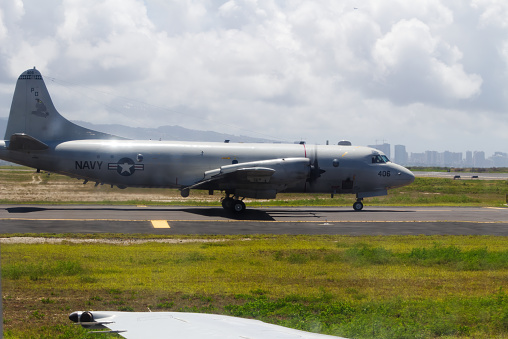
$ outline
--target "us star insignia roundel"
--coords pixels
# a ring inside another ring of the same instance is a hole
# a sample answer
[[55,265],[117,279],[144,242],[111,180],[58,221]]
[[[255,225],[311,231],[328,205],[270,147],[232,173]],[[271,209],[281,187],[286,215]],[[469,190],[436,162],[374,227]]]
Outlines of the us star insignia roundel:
[[116,163],[109,163],[108,165],[108,169],[111,170],[116,170],[120,175],[125,176],[129,176],[133,174],[137,170],[144,170],[144,165],[142,164],[135,164],[135,163],[132,159],[128,158],[122,158]]

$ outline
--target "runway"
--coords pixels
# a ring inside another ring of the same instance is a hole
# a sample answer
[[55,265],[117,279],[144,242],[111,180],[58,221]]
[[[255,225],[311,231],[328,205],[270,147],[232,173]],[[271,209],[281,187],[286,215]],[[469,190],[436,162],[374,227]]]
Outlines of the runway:
[[355,212],[349,207],[310,207],[292,208],[288,207],[266,208],[249,208],[242,216],[235,215],[218,207],[113,206],[71,205],[0,205],[0,233],[6,234],[19,233],[56,233],[133,233],[167,235],[242,234],[297,234],[386,235],[508,235],[508,208],[454,207],[372,207],[366,206],[362,212]]

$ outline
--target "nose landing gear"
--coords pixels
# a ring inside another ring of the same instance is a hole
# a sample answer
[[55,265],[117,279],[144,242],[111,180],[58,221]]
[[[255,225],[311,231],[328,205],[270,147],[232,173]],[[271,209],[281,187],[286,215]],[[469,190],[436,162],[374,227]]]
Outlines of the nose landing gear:
[[362,198],[358,198],[356,202],[353,205],[353,209],[356,211],[360,211],[362,210],[364,205],[363,206],[362,200],[363,200]]

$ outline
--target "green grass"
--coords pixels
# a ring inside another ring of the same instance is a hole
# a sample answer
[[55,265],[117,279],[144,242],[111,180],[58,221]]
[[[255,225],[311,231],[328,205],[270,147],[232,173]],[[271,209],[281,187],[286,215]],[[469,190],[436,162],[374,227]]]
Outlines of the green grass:
[[[2,269],[6,338],[84,338],[85,334],[67,320],[68,314],[76,310],[104,310],[147,311],[147,306],[154,311],[183,311],[217,313],[258,319],[304,330],[357,338],[508,338],[508,238],[488,236],[389,236],[385,237],[311,236],[268,236],[259,235],[245,239],[241,237],[202,237],[217,242],[167,243],[152,243],[123,245],[101,244],[2,244]],[[117,239],[125,238],[118,233]]]
[[77,275],[83,272],[82,264],[78,261],[60,260],[50,262],[41,261],[29,265],[20,262],[2,267],[2,276],[8,279],[17,280],[27,277],[32,281],[40,280],[46,278],[52,278],[56,276],[70,276]]

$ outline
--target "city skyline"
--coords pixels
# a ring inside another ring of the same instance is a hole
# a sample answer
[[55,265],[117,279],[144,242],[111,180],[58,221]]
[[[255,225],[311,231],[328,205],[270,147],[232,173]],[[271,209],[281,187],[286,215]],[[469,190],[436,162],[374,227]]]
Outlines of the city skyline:
[[508,153],[499,151],[495,152],[488,157],[485,152],[480,150],[468,150],[464,152],[460,152],[427,150],[423,152],[408,152],[405,145],[398,144],[393,146],[394,153],[391,152],[392,146],[387,142],[382,144],[368,145],[368,146],[379,150],[386,154],[392,161],[401,165],[406,166],[457,167],[477,167],[481,168],[490,167],[508,167]]

